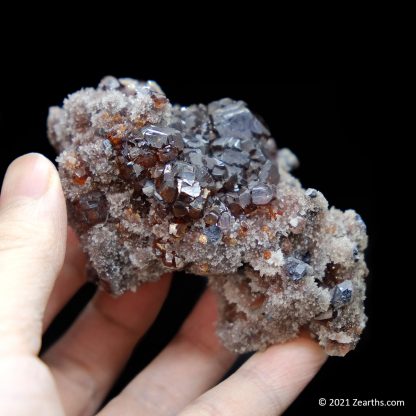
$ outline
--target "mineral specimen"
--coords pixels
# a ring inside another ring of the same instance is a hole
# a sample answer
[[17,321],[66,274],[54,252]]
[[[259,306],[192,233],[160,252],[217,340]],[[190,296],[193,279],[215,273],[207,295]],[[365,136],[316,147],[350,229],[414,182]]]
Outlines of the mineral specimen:
[[210,286],[218,293],[220,312],[218,334],[227,348],[239,352],[252,351],[296,337],[302,328],[315,337],[330,355],[344,355],[356,345],[366,322],[363,306],[367,271],[363,254],[367,241],[365,223],[352,209],[345,212],[330,207],[322,194],[314,189],[305,190],[289,172],[297,165],[297,158],[287,149],[278,150],[269,131],[244,103],[226,98],[206,105],[172,106],[156,83],[105,77],[96,89],[88,88],[72,94],[66,99],[62,108],[51,107],[48,121],[48,133],[51,142],[59,153],[59,169],[67,201],[70,222],[77,231],[99,283],[111,293],[120,294],[145,282],[157,280],[165,271],[180,270],[209,277]]

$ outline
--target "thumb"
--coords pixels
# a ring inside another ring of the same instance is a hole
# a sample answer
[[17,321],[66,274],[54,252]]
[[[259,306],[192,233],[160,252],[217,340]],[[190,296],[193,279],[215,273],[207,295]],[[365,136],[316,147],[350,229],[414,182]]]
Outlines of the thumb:
[[51,162],[39,154],[28,154],[17,159],[9,166],[4,179],[0,197],[0,354],[9,353],[38,353],[41,343],[42,317],[56,276],[62,265],[65,250],[66,232],[66,213],[65,202],[57,171]]

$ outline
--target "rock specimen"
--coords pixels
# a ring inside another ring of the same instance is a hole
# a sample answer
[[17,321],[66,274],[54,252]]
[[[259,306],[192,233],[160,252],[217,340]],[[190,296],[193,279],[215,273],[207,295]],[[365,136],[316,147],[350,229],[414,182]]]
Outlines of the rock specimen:
[[343,212],[330,207],[322,194],[313,188],[305,190],[289,172],[297,163],[296,157],[287,149],[278,150],[269,131],[244,103],[226,98],[206,105],[172,106],[156,83],[105,77],[96,89],[88,88],[72,94],[66,99],[62,108],[51,107],[48,121],[48,133],[51,142],[59,153],[58,162],[71,225],[77,230],[95,276],[101,286],[116,295],[134,289],[142,283],[156,280],[167,271],[179,270],[206,276],[219,297],[220,315],[217,332],[227,348],[239,352],[251,351],[294,338],[302,328],[318,339],[323,348],[331,355],[344,355],[355,346],[367,320],[363,310],[366,269],[363,252],[367,245],[366,226],[353,210]]

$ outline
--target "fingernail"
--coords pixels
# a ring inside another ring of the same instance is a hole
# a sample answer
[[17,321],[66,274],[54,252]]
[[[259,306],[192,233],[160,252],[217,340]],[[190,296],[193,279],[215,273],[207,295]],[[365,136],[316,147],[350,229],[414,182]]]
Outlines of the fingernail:
[[13,161],[8,168],[2,185],[1,196],[2,200],[18,197],[40,198],[48,190],[51,171],[50,163],[43,155],[32,153],[20,157]]

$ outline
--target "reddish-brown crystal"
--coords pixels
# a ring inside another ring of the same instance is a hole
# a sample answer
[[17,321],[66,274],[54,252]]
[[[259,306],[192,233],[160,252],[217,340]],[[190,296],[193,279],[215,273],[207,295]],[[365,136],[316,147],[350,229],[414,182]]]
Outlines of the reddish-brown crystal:
[[175,201],[177,193],[177,189],[173,181],[167,181],[162,183],[159,189],[159,192],[161,196],[166,203],[172,203]]
[[152,151],[148,150],[144,150],[136,157],[135,162],[136,163],[145,168],[150,168],[156,165],[157,161],[157,157],[156,154]]
[[113,146],[117,147],[121,144],[122,140],[120,137],[117,137],[112,135],[108,135],[108,140],[110,141]]
[[178,155],[178,150],[171,146],[169,145],[165,147],[159,150],[158,149],[157,155],[160,162],[165,163],[174,160]]
[[156,109],[160,109],[164,107],[168,102],[167,98],[162,94],[156,92],[152,94],[151,97],[154,103]]
[[187,215],[188,213],[188,211],[185,203],[179,200],[175,202],[172,207],[173,215],[176,217],[183,217]]
[[73,180],[74,183],[81,186],[85,184],[88,178],[88,176],[87,175],[83,176],[80,176],[74,175]]

